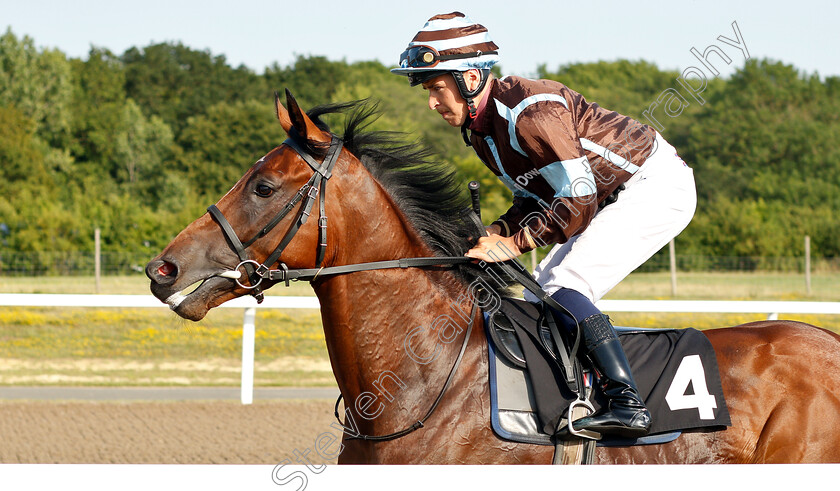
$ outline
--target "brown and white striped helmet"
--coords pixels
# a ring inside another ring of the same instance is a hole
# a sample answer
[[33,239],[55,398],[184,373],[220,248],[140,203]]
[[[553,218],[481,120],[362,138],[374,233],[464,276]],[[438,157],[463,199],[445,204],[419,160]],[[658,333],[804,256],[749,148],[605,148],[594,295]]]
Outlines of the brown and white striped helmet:
[[473,22],[461,12],[453,12],[448,14],[437,15],[429,19],[421,30],[416,34],[400,57],[400,66],[391,70],[392,73],[408,76],[414,86],[414,79],[422,79],[424,75],[435,73],[456,71],[461,72],[472,69],[488,70],[499,61],[498,46],[492,41],[486,28]]

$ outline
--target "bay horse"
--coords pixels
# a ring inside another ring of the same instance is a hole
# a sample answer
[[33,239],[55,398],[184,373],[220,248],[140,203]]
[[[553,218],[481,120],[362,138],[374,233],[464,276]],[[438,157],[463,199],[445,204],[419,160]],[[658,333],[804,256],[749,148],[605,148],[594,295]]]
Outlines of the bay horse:
[[[153,294],[183,318],[196,321],[224,302],[294,278],[309,280],[319,300],[329,358],[347,409],[345,418],[361,436],[393,435],[381,441],[344,436],[338,463],[429,464],[551,464],[554,448],[506,441],[491,430],[487,343],[478,298],[470,290],[478,281],[495,288],[487,270],[467,261],[437,266],[393,263],[398,259],[462,256],[478,232],[462,214],[469,201],[450,167],[431,161],[430,153],[417,144],[407,144],[392,134],[365,130],[375,115],[374,105],[360,102],[318,107],[305,114],[287,90],[286,107],[275,97],[277,116],[290,139],[267,153],[205,214],[189,225],[146,267]],[[733,426],[719,432],[689,431],[670,443],[649,446],[598,448],[595,463],[795,463],[840,462],[840,336],[819,328],[793,321],[767,321],[704,331],[716,353]],[[344,137],[334,136],[321,119],[326,114],[345,114]],[[180,292],[199,281],[202,285],[187,295]],[[382,269],[352,268],[360,264],[378,264]],[[319,220],[305,220],[317,211]]]

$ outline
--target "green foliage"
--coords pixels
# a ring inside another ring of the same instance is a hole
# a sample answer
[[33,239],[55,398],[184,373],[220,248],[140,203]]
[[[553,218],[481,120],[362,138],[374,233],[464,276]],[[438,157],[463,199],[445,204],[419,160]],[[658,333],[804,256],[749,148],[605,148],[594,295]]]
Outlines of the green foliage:
[[43,161],[43,153],[35,132],[36,124],[15,107],[0,107],[0,162],[4,162],[0,170],[0,195],[9,197],[22,190],[20,184],[24,183],[39,186],[41,180],[48,178]]
[[152,116],[148,121],[133,100],[129,99],[122,109],[120,124],[114,144],[115,148],[115,159],[119,166],[114,172],[117,182],[135,185],[145,178],[151,178],[165,171],[163,163],[170,157],[173,138],[171,129],[158,116]]
[[121,57],[126,73],[125,93],[137,102],[147,116],[157,115],[178,132],[191,116],[203,113],[207,107],[223,101],[230,102],[245,101],[253,98],[264,99],[270,97],[264,79],[243,66],[233,68],[227,65],[224,55],[213,55],[207,51],[197,51],[180,44],[163,43],[148,46],[142,49],[130,48]]
[[14,106],[35,123],[39,136],[49,142],[61,145],[66,143],[65,138],[69,122],[68,107],[71,95],[70,65],[64,54],[56,50],[37,51],[31,38],[25,37],[19,40],[8,28],[6,33],[0,36],[0,106]]
[[[714,217],[718,233],[729,234],[755,245],[754,252],[769,255],[778,247],[746,239],[747,220],[740,219],[745,210],[763,210],[760,222],[765,236],[776,235],[775,243],[784,243],[789,250],[804,235],[817,236],[815,251],[821,256],[836,257],[840,251],[837,242],[824,238],[827,230],[836,230],[834,217],[840,209],[840,150],[836,146],[840,133],[838,114],[840,99],[836,90],[836,80],[821,81],[817,76],[803,77],[792,66],[766,61],[751,60],[727,82],[726,89],[718,92],[709,101],[687,132],[684,156],[695,168],[702,213],[710,219]],[[729,213],[721,211],[727,201],[735,208]]]
[[636,63],[625,60],[612,62],[601,61],[596,63],[566,65],[559,68],[557,72],[549,73],[544,65],[538,68],[538,77],[559,81],[582,94],[588,101],[595,102],[602,106],[629,116],[639,118],[643,110],[648,108],[658,94],[667,88],[673,86],[678,73],[661,71],[653,64],[642,61]]
[[280,67],[275,63],[265,71],[264,78],[271,89],[277,92],[282,96],[284,89],[289,89],[293,94],[302,107],[308,108],[327,103],[347,76],[348,66],[345,62],[333,62],[322,56],[303,57],[299,55],[293,65],[286,67]]
[[92,48],[87,61],[71,60],[73,83],[72,97],[70,106],[73,117],[71,124],[73,142],[69,149],[80,164],[79,172],[98,172],[105,168],[109,168],[115,156],[116,131],[121,125],[126,98],[125,89],[125,72],[119,59],[106,50]]
[[[427,94],[375,61],[349,63],[316,56],[299,56],[290,66],[273,65],[259,75],[244,67],[230,67],[224,57],[171,42],[130,48],[119,56],[104,48],[92,47],[86,59],[69,59],[57,50],[37,50],[33,40],[7,31],[0,38],[0,225],[0,251],[68,251],[92,249],[94,228],[101,228],[105,251],[155,254],[210,203],[216,201],[253,163],[286,138],[274,115],[272,92],[290,89],[304,109],[325,103],[367,99],[378,103],[382,115],[368,129],[404,132],[406,141],[427,145],[438,158],[453,165],[464,182],[477,179],[481,184],[484,222],[489,223],[508,208],[512,195],[463,142],[459,133],[427,107]],[[694,221],[678,239],[678,249],[687,255],[801,256],[802,235],[812,236],[812,252],[819,257],[840,257],[840,147],[840,78],[800,74],[794,67],[765,60],[751,60],[728,80],[708,79],[702,104],[687,94],[677,82],[678,72],[664,71],[645,61],[622,61],[561,65],[555,72],[538,66],[538,76],[563,82],[592,101],[645,122],[644,114],[667,89],[677,89],[689,104],[677,117],[660,116],[666,137],[695,170],[700,200]],[[331,120],[327,122],[339,132],[343,122]]]
[[276,146],[280,145],[286,138],[285,134],[275,115],[273,100],[267,99],[262,101],[252,100],[247,102],[233,103],[222,102],[209,107],[206,113],[189,118],[187,123],[178,140],[180,146],[184,153],[180,160],[182,171],[200,185],[200,194],[206,195],[208,200],[215,201],[235,183],[250,166]]

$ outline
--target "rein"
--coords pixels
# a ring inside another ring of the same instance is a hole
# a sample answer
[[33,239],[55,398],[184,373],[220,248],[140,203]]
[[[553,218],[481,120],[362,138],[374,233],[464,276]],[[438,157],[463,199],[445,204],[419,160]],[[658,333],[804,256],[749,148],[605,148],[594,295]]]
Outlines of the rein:
[[341,426],[345,435],[349,439],[360,439],[366,441],[380,442],[393,440],[406,435],[423,427],[425,423],[437,408],[452,381],[465,353],[466,349],[475,320],[477,311],[477,303],[473,302],[471,313],[470,321],[465,332],[465,336],[458,355],[437,398],[423,417],[410,426],[402,430],[388,434],[379,436],[361,434],[353,428],[347,426],[341,421],[338,408],[343,398],[343,394],[339,394],[334,407],[334,415],[336,419]]
[[[237,254],[241,262],[236,266],[235,271],[244,266],[251,285],[242,284],[238,278],[234,278],[240,287],[250,290],[250,294],[260,302],[265,298],[260,284],[264,280],[285,282],[287,287],[291,281],[311,281],[321,276],[326,276],[384,269],[442,266],[451,266],[470,262],[473,260],[463,256],[404,258],[400,259],[326,267],[321,266],[324,258],[327,244],[327,217],[325,211],[325,198],[326,184],[331,175],[342,146],[341,140],[333,135],[331,144],[323,163],[319,163],[292,138],[287,139],[284,143],[296,151],[314,171],[312,178],[300,188],[293,198],[272,218],[268,224],[247,241],[241,241],[228,220],[215,205],[208,206],[207,210],[221,227],[228,243]],[[316,268],[290,269],[279,260],[283,252],[297,232],[309,218],[315,199],[319,199],[319,237]],[[249,258],[246,249],[255,242],[269,233],[301,200],[303,202],[295,222],[269,257],[262,263]],[[273,265],[279,262],[280,269],[268,269]]]
[[[241,241],[228,220],[215,205],[210,205],[207,210],[220,226],[228,243],[240,259],[235,271],[244,266],[250,285],[240,282],[239,276],[231,276],[241,288],[246,289],[260,304],[265,297],[261,286],[263,280],[285,282],[288,287],[291,281],[312,281],[319,277],[385,269],[397,269],[450,266],[472,262],[473,259],[465,256],[408,258],[326,267],[321,266],[327,248],[327,217],[325,211],[326,186],[343,147],[342,141],[333,135],[325,159],[320,163],[295,140],[296,133],[293,129],[289,137],[284,143],[294,150],[314,171],[312,177],[302,186],[291,200],[259,231],[247,241]],[[280,259],[283,252],[301,227],[305,224],[311,213],[317,198],[319,202],[319,235],[316,268],[289,269]],[[471,316],[460,351],[438,396],[430,408],[422,418],[403,430],[380,436],[363,435],[344,425],[338,414],[338,407],[343,397],[339,395],[335,407],[335,416],[349,438],[370,441],[385,441],[399,438],[421,428],[436,409],[450,385],[464,355],[475,320],[478,306],[474,301]],[[271,254],[261,263],[250,258],[246,249],[274,229],[298,204],[302,202],[296,219]],[[505,263],[498,263],[505,272],[535,294],[544,303],[560,312],[570,313],[547,294],[532,277]],[[475,215],[470,215],[482,234],[486,234],[480,219],[480,209],[478,205],[477,187],[471,187]],[[564,362],[565,375],[572,388],[583,399],[577,387],[574,364]],[[568,358],[575,360],[581,336],[578,323],[574,346]],[[269,269],[278,262],[281,269]]]
[[[314,171],[313,176],[302,186],[291,200],[272,218],[268,224],[247,241],[241,241],[224,214],[213,204],[206,209],[220,226],[228,243],[241,261],[234,270],[244,266],[250,285],[240,283],[239,277],[233,278],[239,286],[249,290],[260,304],[265,297],[260,284],[264,280],[285,282],[288,287],[290,281],[312,281],[321,276],[325,276],[386,269],[449,266],[471,262],[471,258],[463,256],[406,258],[338,266],[322,267],[327,243],[327,217],[325,213],[325,198],[326,184],[331,175],[343,145],[340,139],[333,136],[328,152],[322,163],[318,162],[291,137],[283,142],[296,151],[300,156]],[[316,199],[319,199],[319,237],[316,268],[302,269],[289,269],[280,259],[283,252],[310,215]],[[382,441],[395,439],[421,428],[436,409],[450,385],[464,355],[476,317],[478,306],[474,301],[471,316],[460,351],[438,396],[428,411],[422,418],[406,429],[383,436],[362,435],[345,426],[338,414],[338,407],[343,397],[339,395],[335,408],[335,415],[349,437],[372,441]],[[255,242],[269,233],[299,202],[303,202],[296,219],[276,248],[262,264],[250,258],[246,249]],[[279,262],[280,269],[269,269],[273,265]]]

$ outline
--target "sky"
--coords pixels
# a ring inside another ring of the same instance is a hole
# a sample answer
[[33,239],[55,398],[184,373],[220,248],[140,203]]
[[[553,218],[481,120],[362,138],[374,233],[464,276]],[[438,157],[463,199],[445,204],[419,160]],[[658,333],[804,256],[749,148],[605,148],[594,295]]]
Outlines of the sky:
[[[487,28],[500,50],[502,73],[533,77],[542,63],[551,71],[567,63],[622,59],[651,61],[661,69],[682,70],[701,64],[690,49],[703,53],[712,44],[722,49],[731,62],[709,54],[721,77],[726,77],[750,58],[766,58],[792,65],[807,75],[840,76],[840,31],[835,24],[840,16],[839,0],[756,1],[734,0],[537,1],[521,0],[450,1],[354,0],[287,1],[283,0],[136,0],[129,2],[118,0],[0,0],[0,30],[11,29],[18,37],[29,36],[38,48],[57,48],[70,57],[85,59],[92,45],[120,54],[130,47],[142,47],[161,42],[181,42],[191,48],[225,56],[231,66],[246,65],[258,73],[274,63],[287,67],[299,55],[321,55],[335,61],[377,60],[386,65],[396,65],[400,52],[431,15],[459,10]],[[738,41],[735,22],[746,50],[724,43],[719,36]]]

